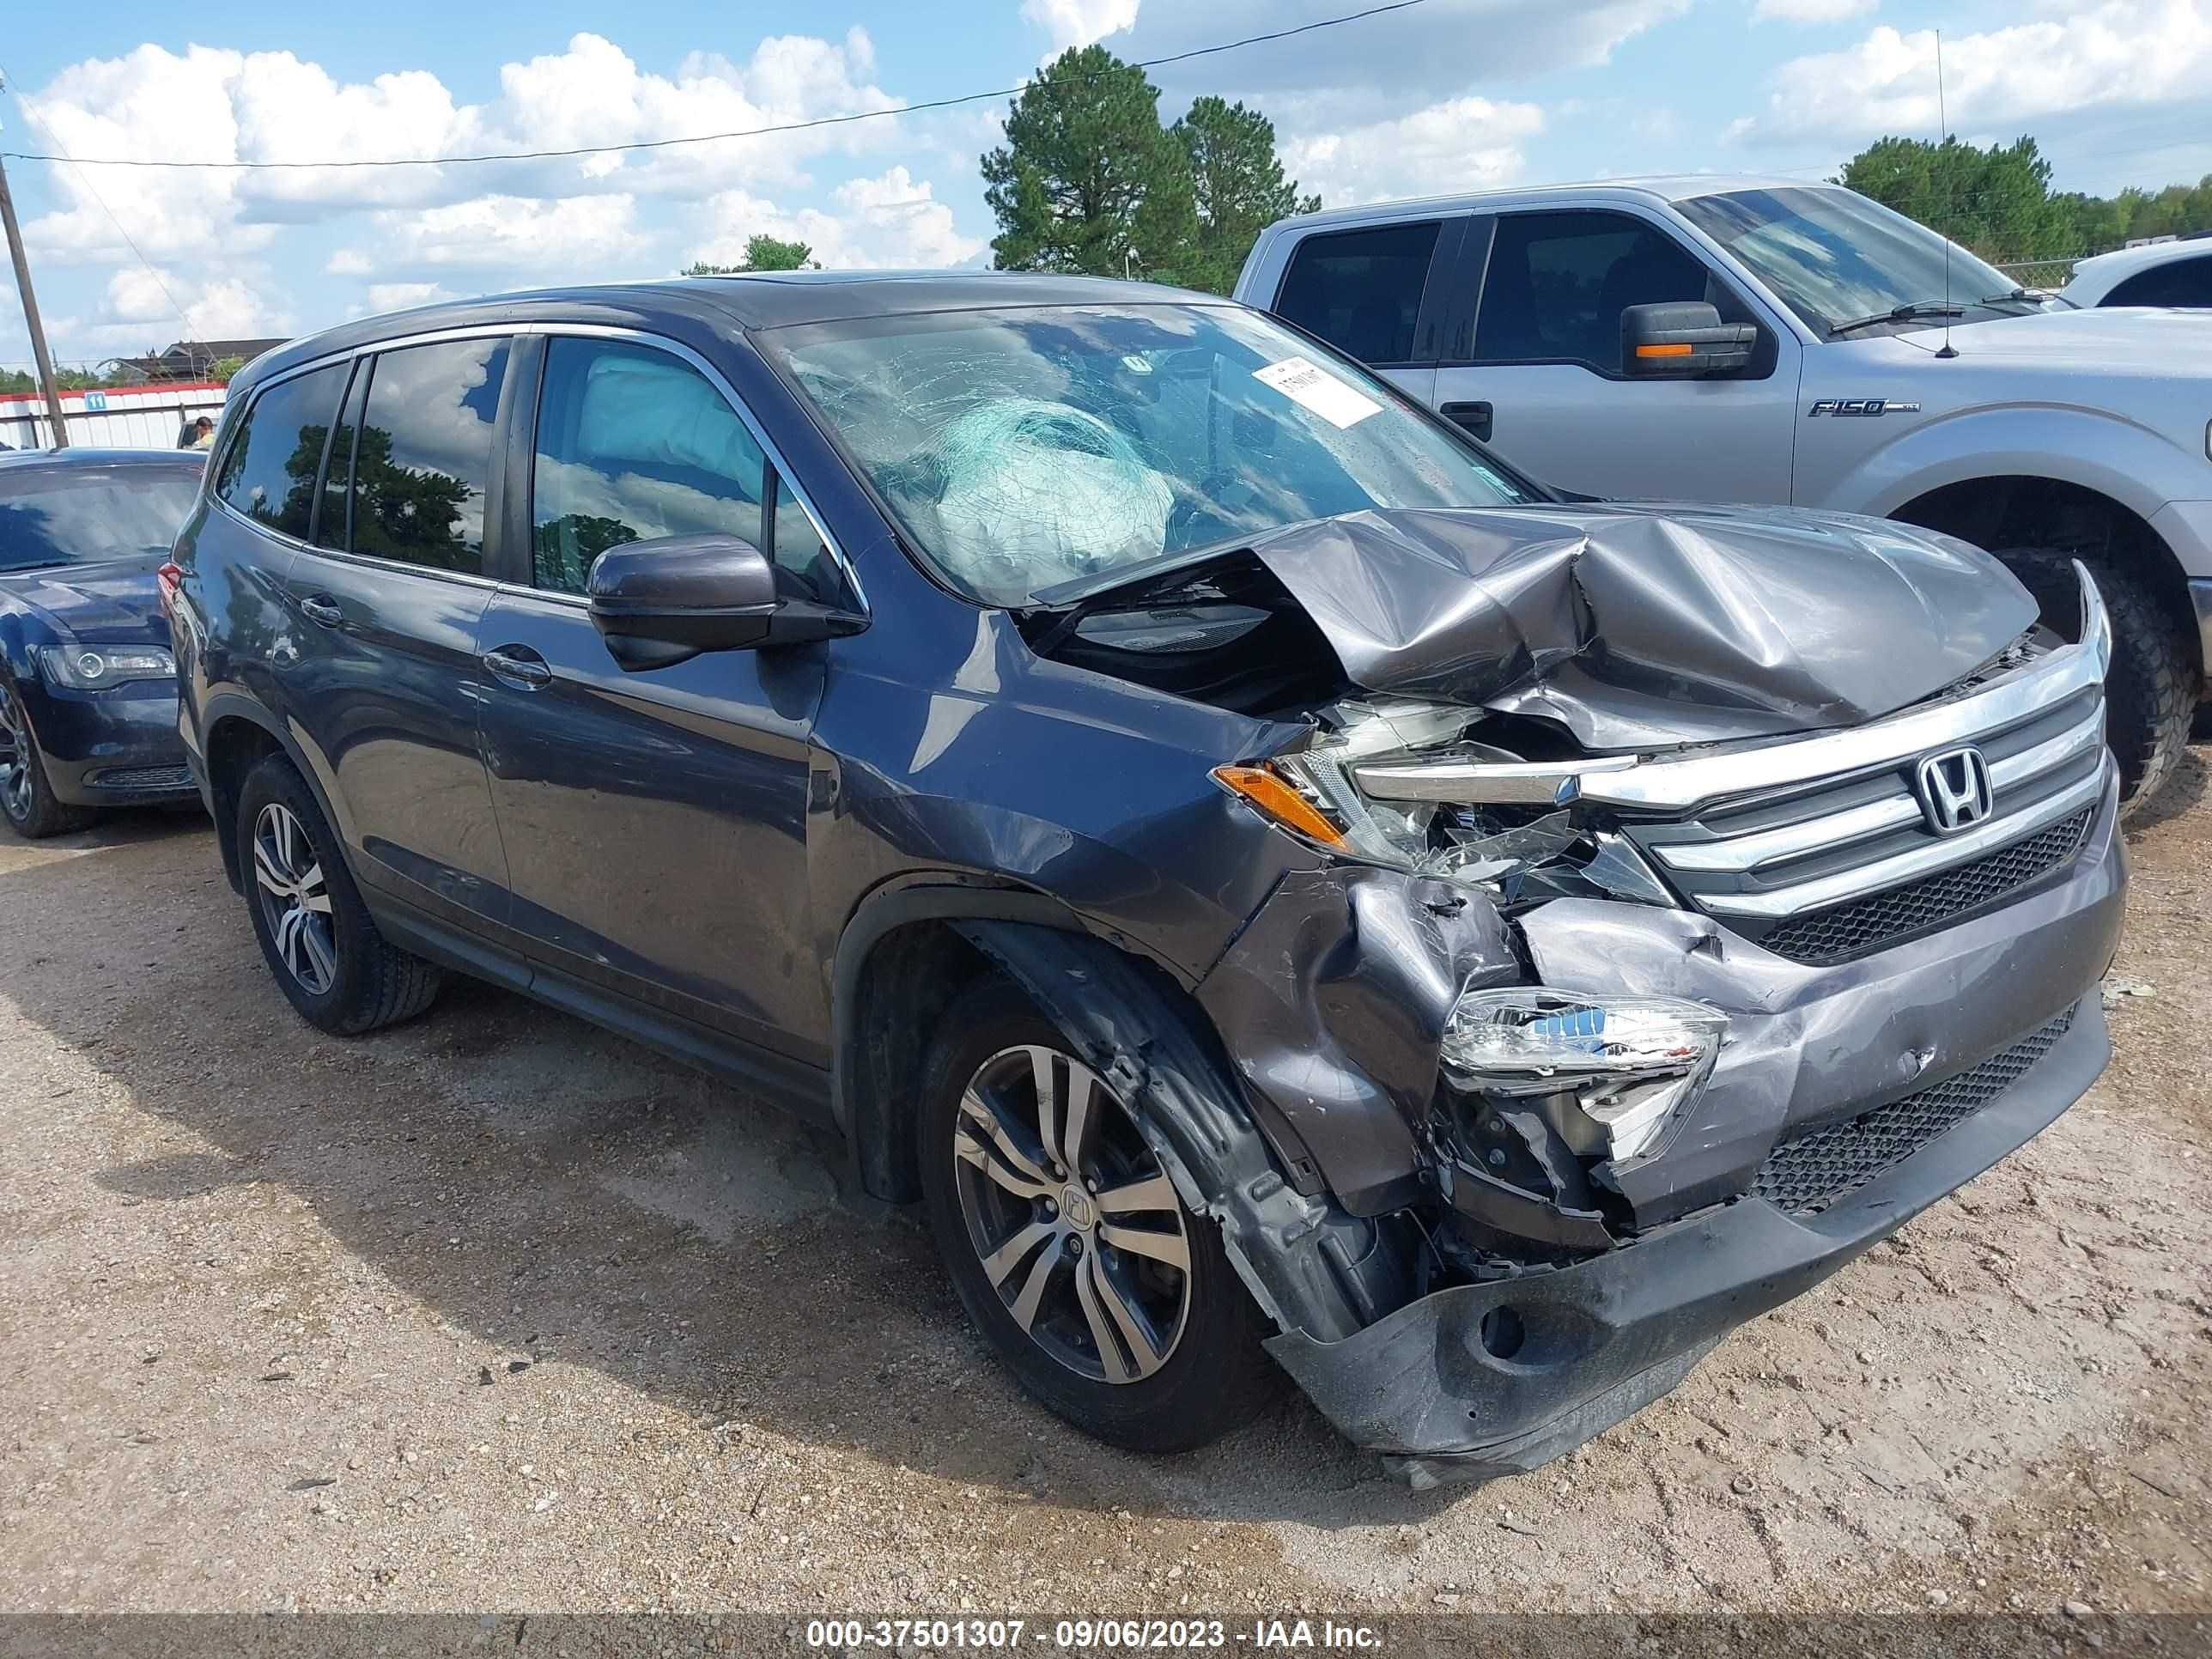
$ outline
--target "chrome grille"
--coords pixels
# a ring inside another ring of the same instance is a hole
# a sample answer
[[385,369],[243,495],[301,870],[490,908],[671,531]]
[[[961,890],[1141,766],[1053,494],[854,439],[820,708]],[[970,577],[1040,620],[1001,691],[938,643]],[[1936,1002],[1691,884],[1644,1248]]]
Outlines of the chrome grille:
[[1748,937],[1778,940],[1783,953],[1802,960],[1838,960],[1937,925],[2026,885],[2074,855],[2106,781],[2101,688],[2092,683],[1995,731],[1963,727],[1954,742],[1975,744],[1986,760],[1994,797],[1990,817],[1946,836],[1930,828],[1911,784],[1917,756],[1901,756],[1879,767],[1729,799],[1678,821],[1629,823],[1626,830],[1690,902]]
[[2075,1016],[2069,1008],[1998,1054],[1938,1084],[1843,1122],[1814,1129],[1778,1146],[1755,1172],[1750,1193],[1795,1214],[1817,1213],[1873,1179],[1972,1114],[2021,1080],[2068,1031]]

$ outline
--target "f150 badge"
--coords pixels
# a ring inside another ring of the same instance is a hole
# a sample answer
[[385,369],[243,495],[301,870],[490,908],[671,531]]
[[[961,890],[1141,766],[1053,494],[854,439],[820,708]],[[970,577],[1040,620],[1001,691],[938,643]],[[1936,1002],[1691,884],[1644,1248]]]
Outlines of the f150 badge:
[[1815,401],[1809,410],[1809,418],[1826,416],[1840,417],[1879,416],[1892,413],[1918,412],[1922,407],[1918,402],[1894,400],[1882,398],[1826,398]]

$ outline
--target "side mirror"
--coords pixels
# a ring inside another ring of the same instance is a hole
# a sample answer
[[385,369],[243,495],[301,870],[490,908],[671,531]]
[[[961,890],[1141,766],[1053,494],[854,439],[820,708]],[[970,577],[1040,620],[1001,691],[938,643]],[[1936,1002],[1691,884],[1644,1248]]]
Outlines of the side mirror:
[[619,665],[632,672],[666,667],[705,652],[799,644],[860,631],[866,619],[809,601],[780,597],[775,568],[758,549],[737,536],[710,534],[656,538],[619,544],[599,556],[588,580],[588,614]]
[[1698,378],[1739,371],[1750,364],[1757,343],[1758,330],[1751,325],[1723,325],[1716,307],[1705,302],[1663,302],[1626,307],[1621,315],[1622,372],[1636,378]]

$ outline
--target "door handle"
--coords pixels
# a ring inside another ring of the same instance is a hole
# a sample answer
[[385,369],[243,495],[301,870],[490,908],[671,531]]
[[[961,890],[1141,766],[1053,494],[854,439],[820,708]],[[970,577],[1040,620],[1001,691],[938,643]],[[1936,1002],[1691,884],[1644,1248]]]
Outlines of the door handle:
[[343,618],[343,611],[336,600],[327,596],[317,594],[300,599],[299,607],[302,614],[311,621],[325,628],[337,628],[342,624]]
[[1493,425],[1493,406],[1489,401],[1447,402],[1440,406],[1439,412],[1447,419],[1461,426],[1480,441],[1487,442],[1491,440]]
[[507,645],[487,652],[480,658],[483,666],[497,679],[519,690],[537,690],[550,684],[554,677],[552,668],[533,650],[526,646]]

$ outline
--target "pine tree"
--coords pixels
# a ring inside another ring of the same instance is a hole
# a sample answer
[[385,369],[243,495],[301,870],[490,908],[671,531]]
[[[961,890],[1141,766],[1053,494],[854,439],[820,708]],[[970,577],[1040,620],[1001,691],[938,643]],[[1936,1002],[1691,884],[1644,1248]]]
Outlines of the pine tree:
[[1012,101],[1005,125],[1006,143],[981,157],[987,199],[1001,228],[993,245],[998,268],[1180,281],[1198,236],[1189,164],[1182,146],[1159,125],[1157,89],[1141,70],[1096,45],[1064,52]]
[[1258,233],[1278,218],[1320,208],[1319,196],[1300,197],[1296,181],[1286,178],[1276,152],[1274,127],[1260,111],[1209,94],[1199,98],[1170,131],[1182,148],[1190,167],[1198,230],[1194,252],[1181,275],[1185,284],[1225,295],[1231,291]]

